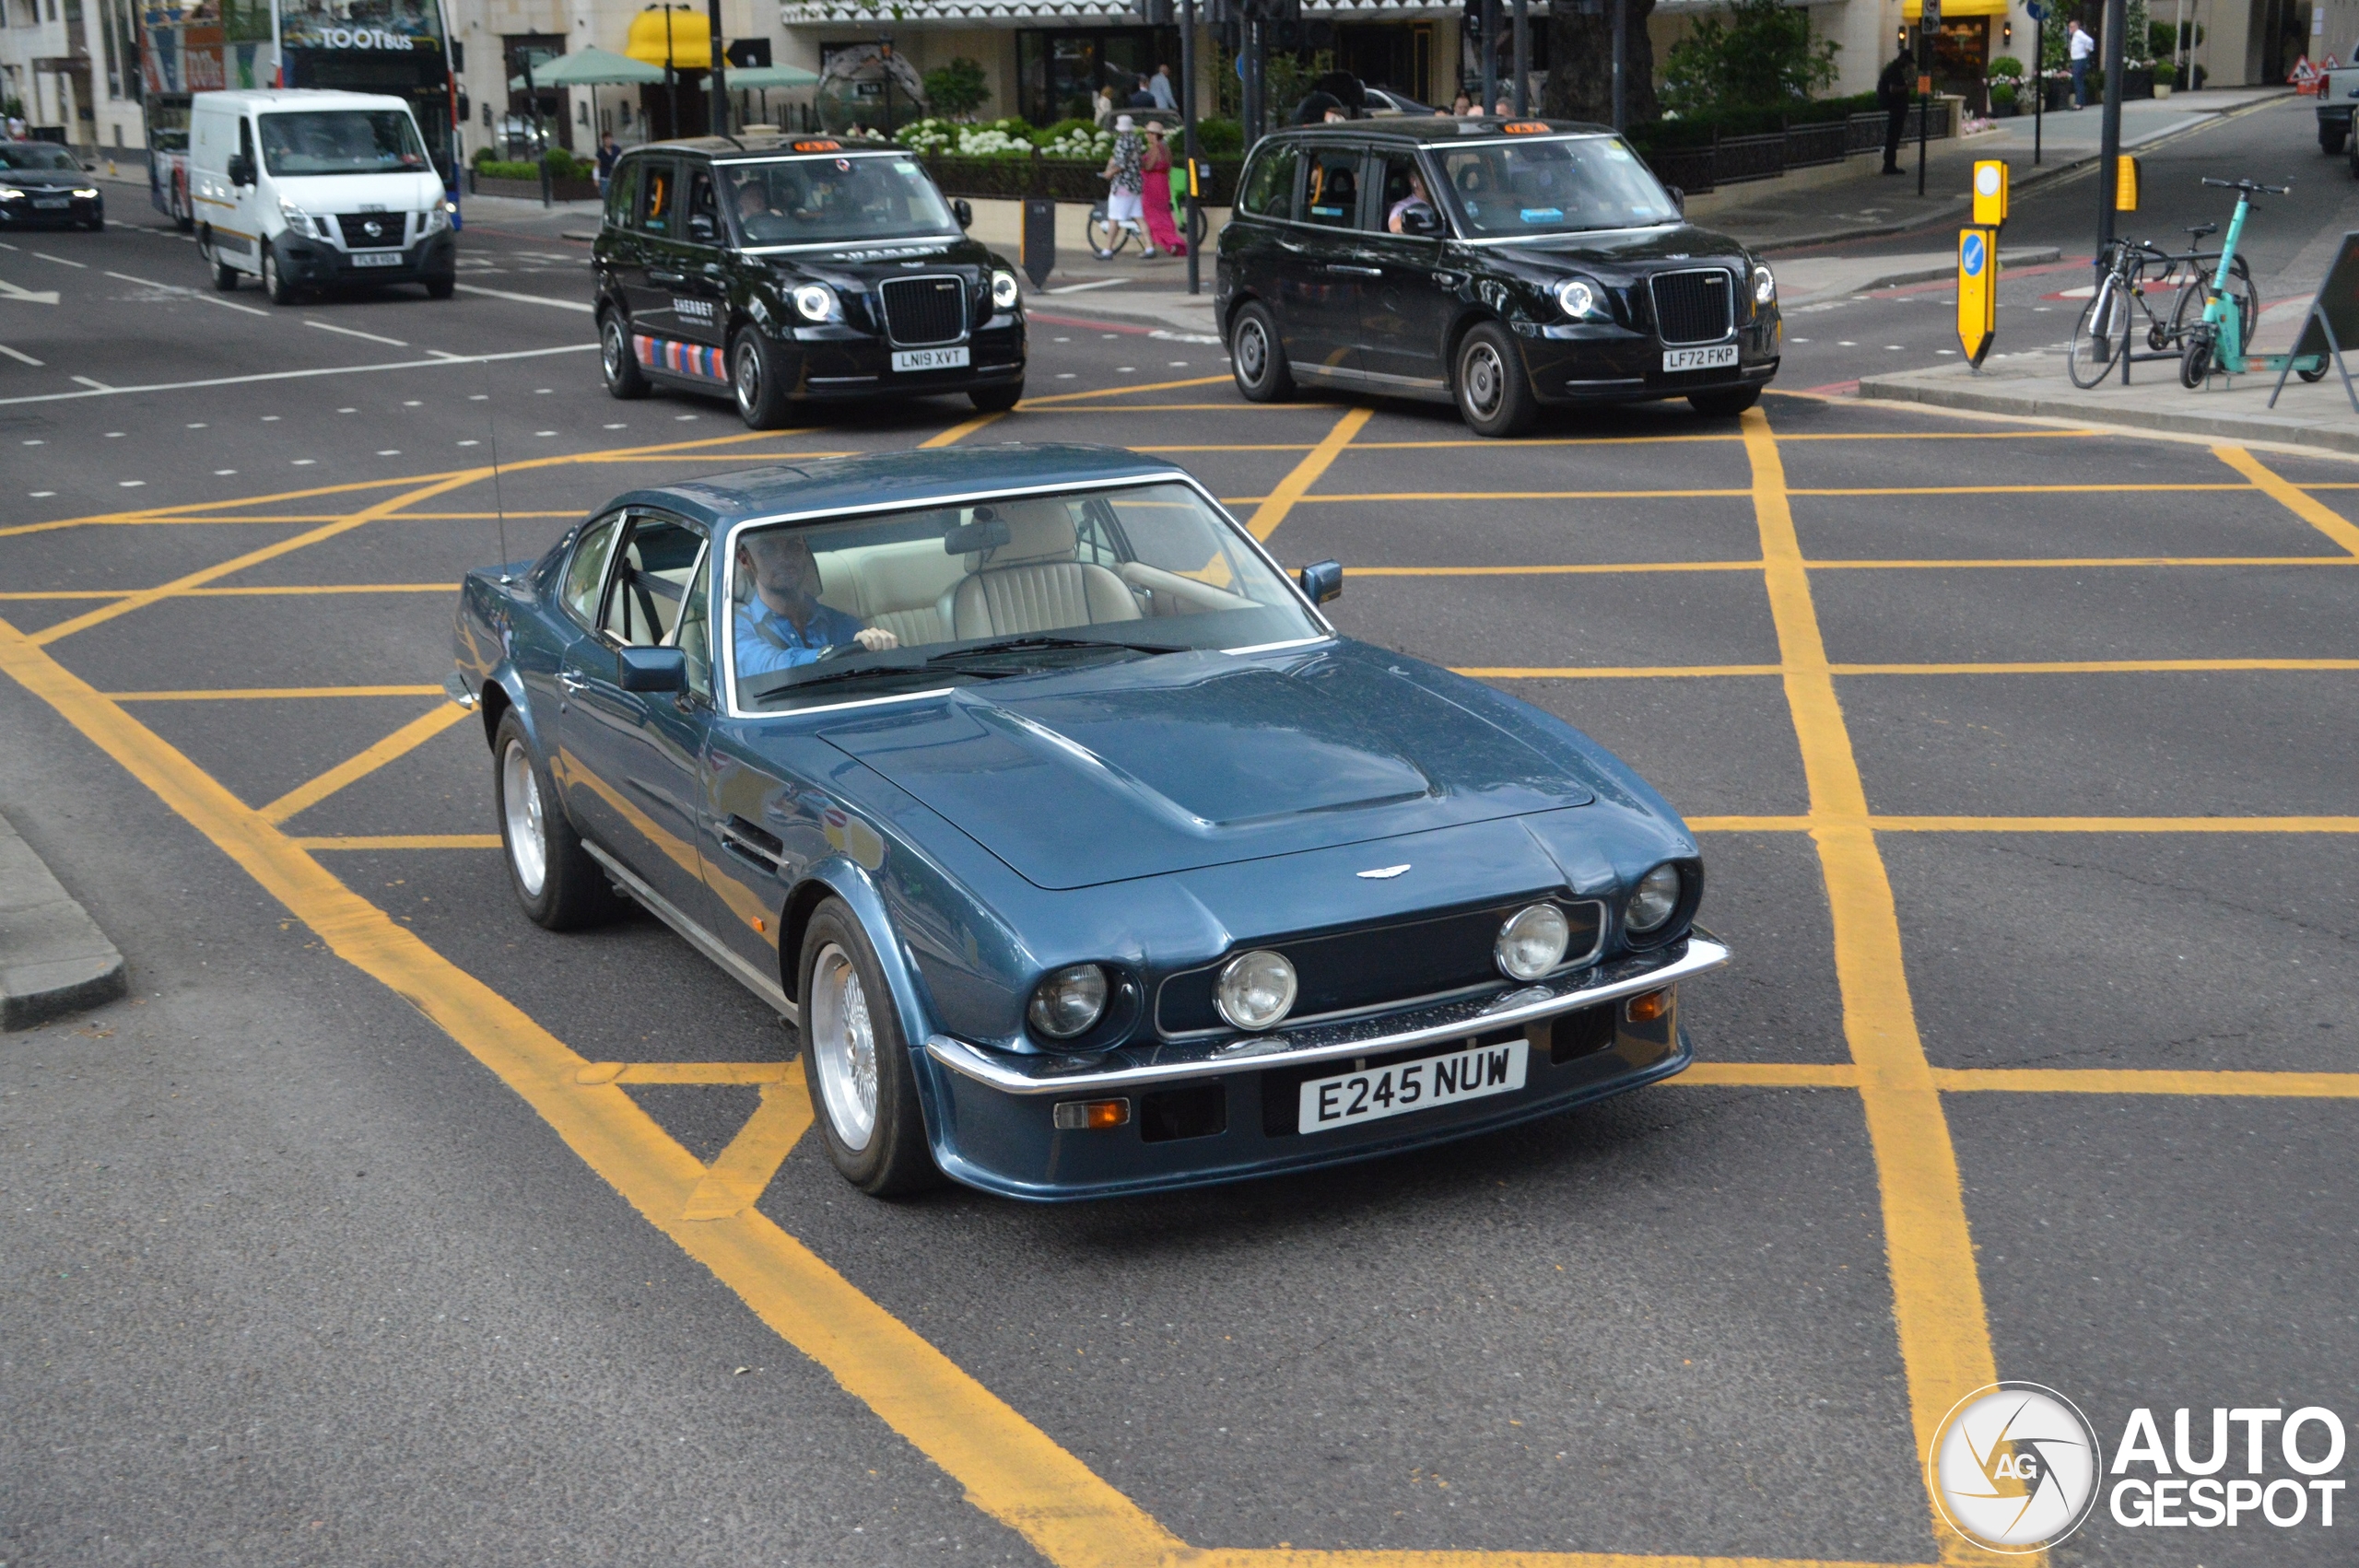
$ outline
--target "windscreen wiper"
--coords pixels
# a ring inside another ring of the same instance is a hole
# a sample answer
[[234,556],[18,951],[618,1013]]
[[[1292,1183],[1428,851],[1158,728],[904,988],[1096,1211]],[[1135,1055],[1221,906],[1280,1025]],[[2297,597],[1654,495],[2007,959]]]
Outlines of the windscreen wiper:
[[1151,655],[1194,651],[1184,646],[1115,638],[1078,638],[1050,635],[1025,635],[936,653],[924,661],[930,668],[957,667],[976,659],[991,660],[1003,654],[1087,649],[1112,649]]

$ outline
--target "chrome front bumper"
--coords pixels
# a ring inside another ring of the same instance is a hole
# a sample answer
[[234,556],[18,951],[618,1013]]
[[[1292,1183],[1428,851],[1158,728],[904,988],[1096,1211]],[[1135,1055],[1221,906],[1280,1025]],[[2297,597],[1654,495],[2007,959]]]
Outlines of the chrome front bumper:
[[1623,957],[1582,972],[1486,998],[1238,1040],[1133,1047],[1089,1057],[1016,1054],[989,1049],[937,1034],[927,1040],[927,1053],[937,1064],[996,1090],[1020,1095],[1094,1094],[1226,1073],[1376,1055],[1429,1044],[1439,1046],[1503,1028],[1514,1027],[1676,984],[1727,965],[1731,951],[1699,930],[1665,948]]

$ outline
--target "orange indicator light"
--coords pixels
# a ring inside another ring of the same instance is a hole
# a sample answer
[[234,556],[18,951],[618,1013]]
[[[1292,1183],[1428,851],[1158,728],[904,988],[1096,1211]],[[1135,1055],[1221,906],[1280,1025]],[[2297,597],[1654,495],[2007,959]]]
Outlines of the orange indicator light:
[[1634,996],[1625,1003],[1625,1016],[1632,1024],[1650,1023],[1667,1016],[1672,1010],[1673,993],[1667,989]]
[[1054,1106],[1052,1118],[1054,1128],[1059,1130],[1092,1130],[1111,1129],[1128,1124],[1131,1119],[1131,1105],[1126,1098],[1109,1100],[1062,1102]]

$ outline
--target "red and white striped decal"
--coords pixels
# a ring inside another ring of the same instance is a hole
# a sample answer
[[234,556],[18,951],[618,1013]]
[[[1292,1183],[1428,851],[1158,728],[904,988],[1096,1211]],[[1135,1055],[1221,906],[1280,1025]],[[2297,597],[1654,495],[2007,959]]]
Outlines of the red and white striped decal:
[[633,340],[634,353],[643,368],[663,369],[672,373],[724,381],[728,379],[721,350],[710,347],[635,333]]

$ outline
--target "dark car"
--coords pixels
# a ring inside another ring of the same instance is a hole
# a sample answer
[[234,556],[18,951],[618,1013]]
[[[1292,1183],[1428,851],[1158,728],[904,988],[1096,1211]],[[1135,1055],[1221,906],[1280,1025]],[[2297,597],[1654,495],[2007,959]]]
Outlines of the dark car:
[[512,887],[530,918],[558,930],[606,918],[625,894],[799,1027],[811,1098],[829,1158],[865,1191],[903,1191],[941,1173],[991,1191],[1044,1199],[1181,1187],[1359,1159],[1520,1123],[1673,1075],[1689,1062],[1675,989],[1728,956],[1692,923],[1705,883],[1696,842],[1674,811],[1620,761],[1551,715],[1443,669],[1338,637],[1317,606],[1342,592],[1342,568],[1324,561],[1291,579],[1191,475],[1161,460],[1108,449],[1006,445],[800,462],[628,493],[598,509],[540,560],[470,573],[458,602],[453,696],[480,709]]
[[1624,403],[1685,397],[1704,415],[1731,415],[1751,406],[1778,368],[1781,332],[1771,270],[1734,240],[1686,223],[1678,200],[1625,143],[1605,127],[1567,122],[1399,117],[1332,123],[1273,134],[1258,145],[1241,175],[1233,219],[1221,235],[1215,306],[1239,391],[1255,402],[1284,398],[1299,382],[1456,403],[1468,426],[1483,436],[1508,436],[1527,426],[1542,404]]
[[639,398],[653,384],[732,396],[747,426],[763,429],[784,422],[794,404],[809,400],[965,392],[985,413],[1011,409],[1023,396],[1027,334],[1016,276],[1007,263],[963,232],[971,216],[965,202],[947,203],[912,153],[821,137],[710,138],[654,144],[627,152],[611,176],[593,261],[604,377],[614,397]]
[[103,197],[87,169],[64,147],[41,143],[0,141],[0,228],[25,228],[52,225],[103,229],[105,223]]

